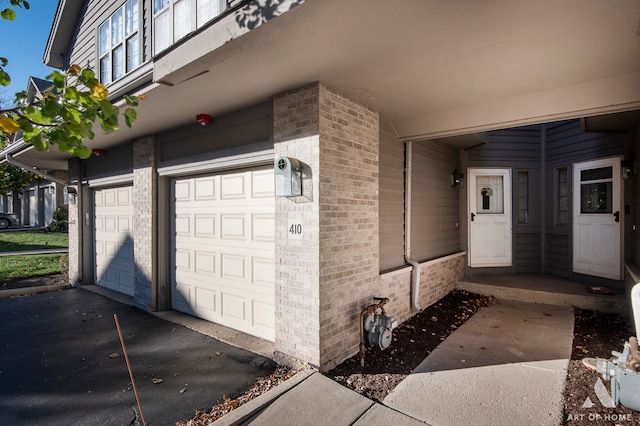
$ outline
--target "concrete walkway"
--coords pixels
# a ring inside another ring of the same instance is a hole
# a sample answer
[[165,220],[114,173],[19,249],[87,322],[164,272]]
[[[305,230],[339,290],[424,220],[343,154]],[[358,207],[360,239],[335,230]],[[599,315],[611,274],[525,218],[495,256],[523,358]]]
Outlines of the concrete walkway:
[[427,423],[436,426],[467,424],[482,425],[511,425],[518,424],[553,425],[562,423],[563,391],[568,363],[571,353],[574,316],[571,307],[503,300],[500,304],[483,308],[439,345],[380,405],[313,371],[303,372],[271,391],[217,421],[214,425],[327,425],[410,425]]
[[516,424],[553,425],[562,423],[563,391],[568,363],[571,355],[574,319],[573,311],[570,307],[502,300],[501,304],[483,308],[432,352],[384,401],[385,405],[433,425],[473,424],[478,425],[512,425]]

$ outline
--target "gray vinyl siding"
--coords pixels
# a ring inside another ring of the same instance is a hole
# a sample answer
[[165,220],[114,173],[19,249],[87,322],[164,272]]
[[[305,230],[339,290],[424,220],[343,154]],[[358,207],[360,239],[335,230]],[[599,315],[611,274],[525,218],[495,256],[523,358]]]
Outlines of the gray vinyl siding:
[[199,126],[191,124],[162,133],[157,136],[158,146],[158,168],[176,163],[183,163],[189,161],[201,161],[210,160],[226,156],[242,154],[269,149],[273,149],[272,132],[272,105],[271,101],[216,117],[208,126]]
[[427,141],[413,144],[412,205],[411,227],[412,231],[411,240],[412,258],[419,261],[427,260],[454,253],[460,250],[458,221],[459,199],[458,189],[451,186],[451,175],[453,170],[459,167],[458,158],[458,152],[441,144]]
[[83,172],[83,177],[87,179],[96,179],[129,174],[133,172],[133,148],[132,144],[126,144],[116,148],[110,148],[104,155],[98,156],[92,156],[82,162]]
[[568,277],[570,272],[569,245],[569,239],[567,235],[560,235],[548,234],[546,237],[546,273],[552,275],[562,277]]
[[386,120],[380,119],[379,186],[380,207],[379,216],[380,271],[384,271],[399,267],[405,264],[404,255],[404,143],[397,139],[393,131]]
[[488,143],[468,150],[468,159],[470,167],[531,167],[538,168],[540,165],[541,147],[540,140],[540,126],[535,125],[489,132]]
[[581,124],[579,120],[570,120],[545,125],[547,129],[546,154],[547,166],[569,166],[573,163],[611,156],[623,153],[624,136],[616,134],[587,133],[583,132]]
[[[98,75],[98,56],[97,47],[98,27],[104,22],[120,7],[127,1],[125,0],[112,1],[96,0],[88,0],[84,5],[72,42],[72,46],[69,46],[66,65],[77,64],[83,67],[87,66],[94,70]],[[141,31],[142,43],[141,53],[142,52],[141,64],[148,62],[150,58],[150,31],[149,14],[147,1],[143,0],[139,0],[140,8],[140,18],[142,21]],[[122,80],[126,80],[125,76]]]

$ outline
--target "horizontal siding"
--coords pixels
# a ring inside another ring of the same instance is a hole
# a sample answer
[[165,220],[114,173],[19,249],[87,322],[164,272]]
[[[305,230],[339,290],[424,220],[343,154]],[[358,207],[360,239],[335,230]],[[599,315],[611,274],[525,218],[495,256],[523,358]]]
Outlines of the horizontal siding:
[[404,255],[404,144],[394,135],[393,131],[385,120],[380,120],[380,140],[379,163],[380,176],[379,181],[380,191],[379,196],[380,200],[379,215],[379,235],[380,271],[389,270],[405,264]]
[[533,233],[535,234],[518,234],[516,237],[516,254],[515,259],[516,273],[531,274],[541,274],[541,235]]
[[451,172],[458,167],[458,152],[450,148],[434,142],[423,142],[413,144],[412,207],[412,257],[419,261],[431,259],[455,252],[460,250],[458,221],[459,201],[459,190],[451,187]]
[[552,275],[563,277],[568,277],[570,272],[569,259],[569,240],[568,236],[554,235],[548,235],[546,237],[546,247],[545,251],[546,257],[546,273]]
[[616,134],[584,133],[581,124],[579,120],[570,120],[547,125],[546,156],[548,166],[568,165],[577,162],[610,156],[622,154],[623,150],[624,136]]
[[541,149],[540,136],[540,126],[527,126],[489,132],[489,143],[478,146],[469,150],[468,155],[469,166],[474,167],[537,167],[540,162]]

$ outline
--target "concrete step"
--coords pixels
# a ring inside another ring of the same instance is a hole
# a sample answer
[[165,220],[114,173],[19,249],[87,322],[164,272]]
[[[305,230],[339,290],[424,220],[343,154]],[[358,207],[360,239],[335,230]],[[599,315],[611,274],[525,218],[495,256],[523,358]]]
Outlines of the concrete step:
[[622,314],[630,314],[630,304],[627,298],[620,290],[613,289],[616,294],[597,294],[589,292],[589,285],[561,279],[535,276],[484,276],[480,277],[465,277],[457,283],[457,288],[474,293],[493,296],[500,299],[575,307],[605,312],[612,312]]

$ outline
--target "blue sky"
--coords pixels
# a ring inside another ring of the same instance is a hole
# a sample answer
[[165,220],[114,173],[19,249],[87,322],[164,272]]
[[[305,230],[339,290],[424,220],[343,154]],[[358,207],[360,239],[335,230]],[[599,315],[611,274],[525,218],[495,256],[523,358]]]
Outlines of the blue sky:
[[[0,89],[0,96],[12,100],[15,93],[22,90],[26,90],[28,79],[31,75],[43,79],[55,69],[45,66],[42,62],[46,45],[58,2],[54,0],[29,0],[30,10],[17,9],[17,16],[15,21],[8,21],[0,19],[0,40],[4,40],[0,45],[0,57],[8,58],[9,64],[5,69],[11,77],[12,82],[8,87]],[[0,0],[0,10],[5,9],[9,4],[9,0]]]

